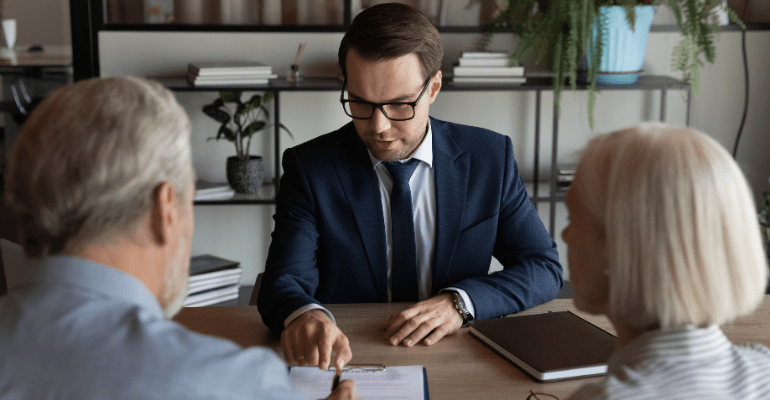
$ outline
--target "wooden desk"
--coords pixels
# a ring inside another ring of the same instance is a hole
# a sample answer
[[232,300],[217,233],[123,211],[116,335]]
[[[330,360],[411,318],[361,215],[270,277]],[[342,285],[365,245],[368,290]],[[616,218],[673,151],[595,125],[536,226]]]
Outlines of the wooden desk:
[[[563,399],[583,384],[601,379],[591,378],[541,384],[536,382],[468,334],[468,327],[430,347],[420,345],[410,348],[390,346],[380,335],[380,326],[390,314],[404,309],[408,304],[361,304],[327,305],[328,309],[335,315],[338,325],[349,339],[354,355],[352,363],[375,363],[389,365],[423,365],[427,370],[431,399],[525,399],[531,390],[556,395]],[[262,322],[256,307],[252,306],[184,308],[175,319],[192,330],[230,339],[243,346],[261,345],[271,348],[282,357],[282,351],[278,337],[271,335],[268,329]],[[760,309],[752,315],[723,328],[728,337],[735,343],[754,342],[770,346],[770,296],[766,296]],[[551,311],[570,310],[612,333],[615,331],[606,318],[588,315],[575,309],[571,299],[558,299],[526,311],[521,315]]]

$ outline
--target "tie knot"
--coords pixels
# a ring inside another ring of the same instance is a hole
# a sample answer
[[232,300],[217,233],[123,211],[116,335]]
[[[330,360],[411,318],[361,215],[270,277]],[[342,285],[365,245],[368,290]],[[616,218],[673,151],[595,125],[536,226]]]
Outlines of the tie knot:
[[383,162],[391,177],[395,185],[404,184],[408,184],[409,180],[419,163],[419,160],[413,158],[408,161],[403,163],[399,162]]

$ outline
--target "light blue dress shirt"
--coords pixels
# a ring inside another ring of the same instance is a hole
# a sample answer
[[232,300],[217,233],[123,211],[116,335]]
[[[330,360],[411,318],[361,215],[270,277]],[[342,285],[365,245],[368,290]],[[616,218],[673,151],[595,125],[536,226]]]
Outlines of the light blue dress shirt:
[[140,280],[110,267],[74,257],[55,256],[44,259],[29,279],[12,288],[0,301],[0,399],[301,399],[305,396],[296,393],[289,382],[285,364],[270,350],[256,347],[245,349],[230,341],[192,332],[175,322],[166,320],[156,299]]
[[[412,196],[414,227],[418,265],[418,300],[423,301],[431,297],[432,269],[435,250],[436,206],[435,184],[433,164],[433,135],[431,126],[428,122],[428,130],[424,139],[409,159],[401,160],[405,162],[413,158],[421,160],[409,182]],[[388,300],[391,301],[392,291],[391,277],[392,261],[392,223],[390,213],[390,196],[393,184],[392,180],[385,166],[369,151],[369,156],[378,178],[385,229],[387,252]],[[321,309],[334,321],[332,314],[320,305],[312,303],[298,309],[288,316],[283,326],[287,327],[291,322],[304,312],[314,309]],[[472,301],[465,291],[457,288],[449,287],[440,291],[450,290],[457,291],[462,297],[471,316],[475,317],[475,310]]]

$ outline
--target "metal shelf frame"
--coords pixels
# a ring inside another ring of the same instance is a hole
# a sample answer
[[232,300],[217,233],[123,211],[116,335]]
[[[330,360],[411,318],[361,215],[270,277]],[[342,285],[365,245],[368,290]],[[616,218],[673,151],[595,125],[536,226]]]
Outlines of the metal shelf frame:
[[[558,104],[552,102],[553,113],[550,164],[550,173],[547,181],[549,188],[547,195],[540,196],[539,177],[541,160],[540,152],[543,133],[541,126],[543,102],[543,91],[553,91],[552,80],[548,77],[532,77],[524,84],[519,85],[507,84],[488,85],[474,84],[452,84],[450,78],[445,78],[441,90],[450,91],[531,91],[536,92],[534,139],[534,160],[533,171],[535,179],[531,199],[537,209],[539,203],[549,203],[549,219],[548,226],[551,237],[555,236],[555,217],[556,203],[563,200],[563,193],[558,192],[558,167],[559,127]],[[342,82],[335,79],[308,79],[298,82],[287,82],[284,78],[271,80],[269,84],[235,88],[226,86],[218,87],[196,87],[181,79],[159,79],[160,82],[173,91],[185,92],[196,91],[242,90],[257,91],[273,91],[275,95],[274,104],[274,155],[276,176],[273,185],[268,185],[272,195],[247,196],[239,195],[231,199],[195,201],[197,205],[275,204],[274,196],[278,193],[280,179],[278,175],[281,165],[280,142],[280,129],[278,123],[280,119],[280,93],[286,91],[342,91]],[[642,75],[636,83],[627,85],[597,85],[599,91],[637,90],[646,91],[660,90],[660,98],[659,121],[666,122],[667,94],[669,90],[687,90],[686,125],[690,125],[691,86],[687,83],[667,76],[648,76]],[[588,85],[578,85],[576,90],[586,90]]]

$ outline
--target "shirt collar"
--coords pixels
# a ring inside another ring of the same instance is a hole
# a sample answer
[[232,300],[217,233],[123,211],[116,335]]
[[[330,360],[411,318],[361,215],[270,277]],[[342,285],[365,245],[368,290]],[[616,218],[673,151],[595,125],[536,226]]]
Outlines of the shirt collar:
[[[406,161],[413,158],[417,159],[428,164],[428,166],[432,168],[433,158],[432,133],[432,127],[429,119],[428,126],[426,136],[422,142],[415,151],[410,158],[401,161]],[[373,166],[375,166],[381,162],[367,149],[368,154]]]
[[712,357],[720,352],[729,351],[731,344],[719,327],[715,325],[703,328],[699,328],[693,325],[688,325],[683,327],[649,332],[640,336],[616,351],[610,358],[608,362],[608,372],[617,374],[621,372],[624,367],[634,368],[648,361],[658,361],[665,358],[668,362],[690,361]]
[[126,303],[132,303],[162,318],[163,312],[156,298],[140,280],[126,273],[105,265],[88,260],[70,256],[58,255],[48,257],[42,260],[22,284],[31,284],[45,286],[65,286],[74,287],[85,292],[89,292]]

